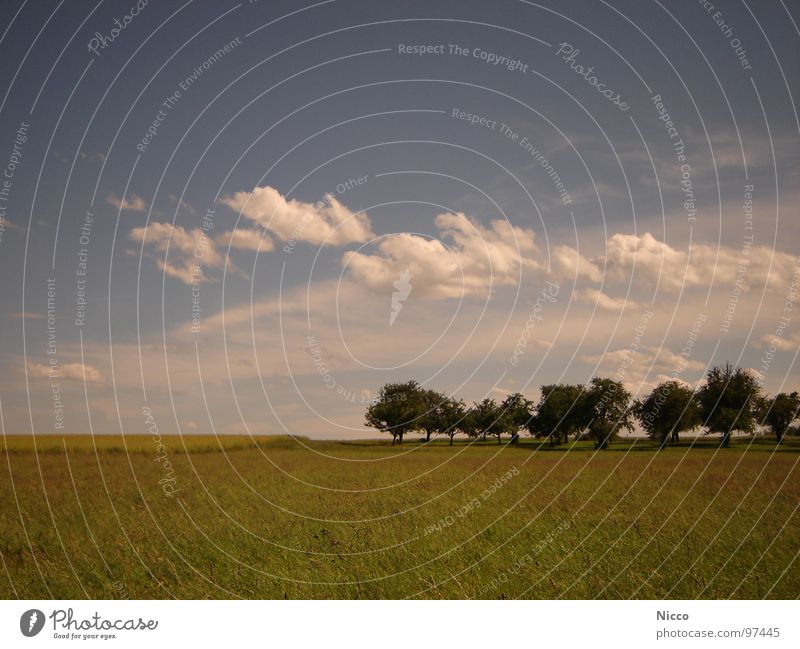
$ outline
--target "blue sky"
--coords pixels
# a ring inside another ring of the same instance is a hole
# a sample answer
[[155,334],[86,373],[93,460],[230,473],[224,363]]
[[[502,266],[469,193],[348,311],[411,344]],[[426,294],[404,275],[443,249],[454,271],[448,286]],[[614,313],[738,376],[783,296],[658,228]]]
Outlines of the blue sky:
[[[521,390],[535,398],[541,384],[616,375],[638,394],[670,375],[695,383],[710,365],[730,360],[758,371],[769,391],[796,387],[800,319],[792,307],[798,280],[798,12],[796,3],[522,2],[140,2],[7,3],[3,51],[0,165],[14,165],[2,207],[0,335],[2,414],[7,433],[145,433],[141,408],[151,406],[164,433],[281,433],[339,438],[364,436],[363,406],[386,381],[414,378],[469,401]],[[48,278],[55,286],[48,321]]]

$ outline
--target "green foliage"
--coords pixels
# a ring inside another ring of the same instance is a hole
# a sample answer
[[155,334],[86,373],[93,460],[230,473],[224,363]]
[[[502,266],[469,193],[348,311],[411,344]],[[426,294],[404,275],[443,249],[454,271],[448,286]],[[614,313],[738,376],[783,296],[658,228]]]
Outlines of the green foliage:
[[471,427],[474,434],[494,436],[498,437],[498,443],[501,443],[501,435],[510,430],[510,423],[501,406],[496,403],[492,398],[484,398],[481,402],[475,403],[470,411]]
[[577,433],[586,426],[585,407],[582,401],[585,393],[583,386],[563,384],[541,386],[541,397],[536,409],[536,413],[529,422],[527,428],[531,435],[542,438],[549,438],[552,444],[567,443],[569,436]]
[[505,421],[507,425],[507,430],[511,435],[511,439],[512,443],[518,443],[520,430],[527,427],[533,415],[533,402],[527,399],[520,393],[515,393],[510,395],[502,402],[501,407]]
[[780,393],[771,399],[765,399],[761,406],[761,410],[758,417],[762,424],[768,426],[771,431],[775,436],[778,443],[782,442],[783,438],[789,431],[793,422],[798,418],[798,411],[800,411],[800,396],[796,391],[789,394],[785,393]]
[[566,443],[570,436],[586,431],[594,441],[597,449],[605,449],[624,430],[633,431],[635,417],[649,437],[663,447],[668,441],[677,442],[681,433],[704,425],[707,433],[721,433],[723,446],[727,446],[733,431],[752,433],[758,424],[769,427],[779,443],[787,435],[797,434],[797,427],[792,426],[800,412],[800,395],[796,392],[779,394],[770,399],[763,397],[758,380],[747,370],[727,364],[710,369],[704,385],[697,391],[678,381],[664,381],[644,398],[631,404],[631,395],[620,381],[599,377],[593,378],[588,386],[560,384],[542,386],[540,400],[536,406],[521,393],[510,394],[499,405],[494,399],[485,398],[468,409],[463,402],[431,389],[424,389],[415,381],[386,384],[366,411],[366,425],[391,434],[395,443],[402,443],[405,433],[420,431],[429,442],[434,435],[448,435],[451,445],[458,432],[473,437],[495,436],[500,444],[503,435],[510,435],[512,443],[518,443],[521,429],[536,437],[550,439],[551,444]]
[[588,432],[594,440],[597,449],[606,449],[622,429],[633,430],[633,421],[629,406],[631,395],[621,382],[606,378],[595,377],[591,380],[589,388],[584,395],[582,413],[588,420]]
[[368,407],[365,417],[366,425],[391,434],[393,439],[392,443],[402,443],[404,434],[421,429],[423,416],[426,412],[423,392],[416,381],[412,380],[404,383],[389,383],[381,388],[378,398]]
[[690,430],[701,425],[700,407],[691,388],[680,382],[674,380],[661,383],[644,399],[634,403],[633,412],[642,427],[651,439],[658,441],[660,446],[666,445],[671,436],[673,443],[678,441],[680,432]]
[[456,400],[440,392],[429,390],[424,392],[426,410],[422,418],[422,427],[426,432],[428,441],[431,434],[447,434],[450,438],[450,444],[452,445],[454,436],[465,429],[466,408],[462,400]]
[[715,367],[708,372],[706,383],[697,392],[703,421],[708,433],[718,433],[722,435],[722,446],[728,446],[732,432],[752,433],[755,429],[761,396],[761,388],[756,378],[747,370],[729,364]]

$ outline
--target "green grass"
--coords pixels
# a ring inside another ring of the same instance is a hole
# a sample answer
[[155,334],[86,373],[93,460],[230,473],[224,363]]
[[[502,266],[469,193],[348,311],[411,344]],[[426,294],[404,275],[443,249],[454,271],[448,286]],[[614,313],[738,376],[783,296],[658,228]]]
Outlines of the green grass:
[[[706,439],[657,452],[650,443],[623,441],[598,454],[585,442],[568,450],[526,441],[516,447],[487,443],[448,446],[445,439],[426,446],[413,440],[393,449],[386,441],[324,442],[290,437],[163,438],[172,473],[166,470],[150,437],[37,437],[9,436],[0,447],[0,596],[7,598],[406,598],[630,598],[797,598],[800,594],[800,567],[795,559],[800,543],[799,442],[739,441],[723,450]],[[178,491],[169,498],[158,481],[170,477]]]

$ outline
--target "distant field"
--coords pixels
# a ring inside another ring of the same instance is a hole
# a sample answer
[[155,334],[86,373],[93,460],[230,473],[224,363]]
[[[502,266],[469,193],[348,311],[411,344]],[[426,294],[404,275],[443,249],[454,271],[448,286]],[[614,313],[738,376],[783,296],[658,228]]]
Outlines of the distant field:
[[517,447],[485,443],[389,445],[386,441],[323,442],[289,438],[164,438],[165,451],[159,454],[151,437],[40,437],[35,440],[11,435],[0,442],[0,596],[7,598],[454,598],[795,598],[800,596],[800,518],[800,442],[738,441],[728,449],[718,449],[707,439],[658,452],[647,442],[621,442],[597,454],[589,444],[553,449],[526,440]]

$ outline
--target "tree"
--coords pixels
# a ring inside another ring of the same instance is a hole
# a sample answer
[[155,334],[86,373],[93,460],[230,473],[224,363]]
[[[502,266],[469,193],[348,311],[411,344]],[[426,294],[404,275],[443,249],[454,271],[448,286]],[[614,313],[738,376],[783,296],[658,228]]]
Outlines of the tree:
[[506,397],[500,406],[503,412],[504,420],[511,435],[511,442],[515,444],[519,442],[519,431],[527,426],[532,416],[533,402],[527,399],[521,393],[515,393]]
[[721,446],[728,447],[732,431],[740,431],[744,433],[752,433],[755,429],[761,394],[760,386],[756,378],[748,371],[728,363],[724,367],[716,366],[708,372],[706,383],[699,389],[697,394],[701,410],[701,416],[708,433],[720,433],[722,437]]
[[426,442],[430,441],[432,434],[440,432],[439,427],[439,420],[436,414],[436,409],[441,400],[446,398],[443,394],[430,390],[420,389],[418,391],[418,397],[421,411],[419,419],[419,430],[425,434]]
[[450,445],[452,445],[454,436],[465,429],[466,408],[462,400],[456,400],[440,392],[426,391],[426,404],[427,410],[423,417],[424,422],[423,426],[430,440],[430,434],[447,434],[450,438]]
[[588,429],[591,436],[595,441],[596,449],[605,450],[621,429],[633,430],[632,415],[629,408],[631,396],[622,383],[611,379],[595,377],[591,380],[590,385],[583,400],[583,413],[588,421]]
[[509,429],[509,425],[502,409],[493,399],[486,398],[479,402],[474,404],[470,412],[472,426],[477,434],[482,434],[485,441],[486,435],[495,435],[498,439],[498,443],[501,443],[501,435]]
[[366,420],[365,425],[376,428],[382,432],[389,432],[392,436],[392,446],[396,443],[402,444],[404,435],[420,428],[421,418],[424,413],[424,402],[421,395],[421,388],[416,381],[412,380],[404,383],[391,383],[384,385],[381,389],[378,397],[368,408],[365,416]]
[[484,434],[484,440],[485,438],[484,430],[482,430],[476,414],[475,407],[467,408],[460,425],[461,430],[470,438],[478,437],[479,435]]
[[584,428],[587,423],[582,401],[585,393],[584,387],[579,385],[555,384],[540,387],[541,396],[534,415],[528,424],[528,432],[537,437],[548,437],[553,445],[563,442],[567,444],[569,435],[577,433]]
[[780,444],[790,428],[792,424],[798,417],[800,409],[800,396],[796,391],[789,394],[785,393],[778,393],[773,399],[764,399],[763,409],[758,418],[765,425],[769,427],[771,431],[776,437],[776,441]]
[[665,446],[669,438],[674,442],[678,441],[680,432],[690,430],[701,425],[700,407],[691,388],[681,382],[673,380],[659,384],[644,400],[634,402],[633,412],[643,428],[651,439],[658,441],[660,446]]

